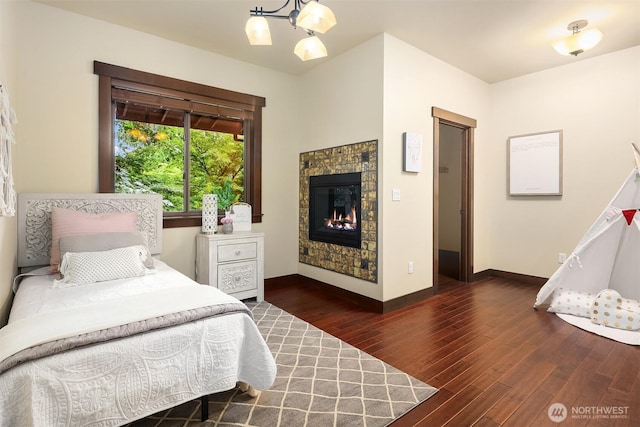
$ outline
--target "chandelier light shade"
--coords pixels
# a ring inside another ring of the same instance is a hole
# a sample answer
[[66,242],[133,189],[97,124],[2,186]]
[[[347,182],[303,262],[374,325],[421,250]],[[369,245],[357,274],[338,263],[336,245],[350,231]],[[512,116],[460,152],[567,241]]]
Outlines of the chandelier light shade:
[[248,38],[251,45],[272,45],[271,36],[268,23],[264,17],[258,16],[250,17],[246,24],[245,29]]
[[563,55],[571,55],[576,56],[581,53],[596,46],[600,42],[604,35],[597,29],[593,29],[582,31],[581,30],[588,25],[588,21],[583,20],[573,22],[568,25],[567,29],[573,32],[571,35],[557,41],[553,45],[554,49],[559,53]]
[[294,53],[303,61],[311,60],[327,56],[327,52],[326,48],[320,39],[316,36],[311,36],[306,38],[299,41],[296,45],[294,49]]
[[[334,13],[326,6],[320,4],[318,0],[286,0],[282,7],[272,10],[265,10],[261,7],[256,7],[250,11],[250,17],[245,26],[245,31],[251,45],[272,45],[268,23],[266,18],[286,19],[295,29],[299,27],[305,31],[309,37],[304,38],[297,43],[293,52],[303,61],[319,58],[327,56],[327,49],[315,33],[323,34],[337,24]],[[281,12],[292,2],[294,8],[287,13]]]
[[308,30],[323,34],[333,27],[337,22],[334,13],[328,7],[321,4],[316,1],[310,1],[300,12],[299,16],[297,18],[297,25]]

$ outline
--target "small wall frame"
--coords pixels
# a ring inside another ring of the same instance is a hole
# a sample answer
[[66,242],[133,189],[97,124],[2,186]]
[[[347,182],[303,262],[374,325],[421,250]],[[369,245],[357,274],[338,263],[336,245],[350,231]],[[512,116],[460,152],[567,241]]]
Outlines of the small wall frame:
[[562,196],[562,130],[553,131],[514,136],[508,138],[508,196]]
[[403,171],[408,172],[422,172],[422,135],[417,133],[409,132],[403,132]]

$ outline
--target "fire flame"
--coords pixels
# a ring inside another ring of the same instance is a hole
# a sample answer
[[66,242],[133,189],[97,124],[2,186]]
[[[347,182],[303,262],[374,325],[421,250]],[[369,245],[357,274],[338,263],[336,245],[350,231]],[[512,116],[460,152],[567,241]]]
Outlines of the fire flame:
[[334,209],[332,218],[326,219],[325,223],[326,227],[335,229],[352,230],[357,230],[357,223],[356,208],[352,206],[351,212],[343,217],[343,215],[337,213],[336,209]]

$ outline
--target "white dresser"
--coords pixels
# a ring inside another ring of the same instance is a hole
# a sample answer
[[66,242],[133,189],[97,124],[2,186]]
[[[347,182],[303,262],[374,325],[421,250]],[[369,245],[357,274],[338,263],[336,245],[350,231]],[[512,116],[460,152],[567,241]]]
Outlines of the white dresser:
[[235,232],[231,234],[215,234],[211,235],[201,234],[196,235],[196,279],[198,283],[214,286],[226,293],[240,299],[256,298],[257,302],[264,301],[264,233],[248,232]]

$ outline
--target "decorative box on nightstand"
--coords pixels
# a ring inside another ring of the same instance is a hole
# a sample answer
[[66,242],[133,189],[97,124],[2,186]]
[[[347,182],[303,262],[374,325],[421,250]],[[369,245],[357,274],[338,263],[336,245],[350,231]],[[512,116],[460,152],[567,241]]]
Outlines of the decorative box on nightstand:
[[240,299],[256,298],[257,302],[264,301],[264,233],[248,232],[235,232],[231,234],[197,234],[196,239],[196,279],[198,283],[214,286],[226,293]]

